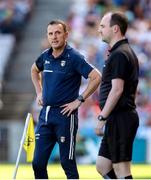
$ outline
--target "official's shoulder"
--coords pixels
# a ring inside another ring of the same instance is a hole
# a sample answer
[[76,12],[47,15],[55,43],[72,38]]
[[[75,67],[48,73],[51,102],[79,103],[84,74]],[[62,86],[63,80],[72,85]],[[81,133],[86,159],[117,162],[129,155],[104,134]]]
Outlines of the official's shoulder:
[[125,54],[125,51],[120,49],[121,48],[117,49],[111,53],[112,58],[113,57],[116,56],[120,56]]

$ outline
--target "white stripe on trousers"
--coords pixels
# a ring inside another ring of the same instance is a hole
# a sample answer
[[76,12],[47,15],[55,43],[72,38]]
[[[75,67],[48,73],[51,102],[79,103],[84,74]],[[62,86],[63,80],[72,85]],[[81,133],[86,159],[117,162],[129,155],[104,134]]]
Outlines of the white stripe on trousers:
[[69,155],[69,159],[73,160],[71,159],[73,159],[74,145],[74,134],[73,136],[74,130],[74,116],[75,115],[71,114],[70,128],[70,146]]
[[48,120],[48,114],[51,106],[47,106],[46,109],[45,120],[46,124]]

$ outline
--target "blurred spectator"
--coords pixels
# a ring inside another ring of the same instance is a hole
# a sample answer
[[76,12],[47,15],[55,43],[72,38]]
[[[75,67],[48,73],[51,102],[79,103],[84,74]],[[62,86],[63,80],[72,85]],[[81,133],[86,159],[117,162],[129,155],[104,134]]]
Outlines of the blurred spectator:
[[2,86],[2,83],[0,81],[0,111],[2,109],[3,105],[3,103],[1,99]]
[[43,51],[51,47],[50,46],[50,45],[46,37],[44,37],[41,42],[41,50]]
[[[150,21],[151,13],[151,1],[147,0],[137,0],[133,1],[127,0],[116,0],[112,1],[110,0],[106,1],[102,0],[79,0],[74,3],[72,7],[69,15],[70,19],[69,23],[71,34],[70,40],[75,46],[78,49],[86,56],[86,59],[101,70],[102,70],[103,61],[107,58],[104,57],[107,55],[107,48],[104,44],[100,44],[98,40],[97,27],[98,29],[98,19],[109,9],[118,9],[124,11],[128,18],[129,19],[130,27],[127,35],[134,50],[138,56],[139,60],[140,70],[140,79],[137,97],[137,109],[140,116],[140,122],[141,126],[145,127],[149,127],[151,124],[151,73],[151,45],[150,47],[151,39],[151,19]],[[81,137],[82,136],[89,138],[91,137],[95,139],[93,133],[92,134],[93,129],[95,116],[94,115],[96,110],[94,109],[92,110],[93,105],[87,102],[81,107],[80,114],[80,119],[82,119],[79,124],[81,128],[79,132]],[[79,7],[79,5],[82,1],[82,3]]]
[[2,100],[1,99],[1,95],[3,87],[3,78],[6,67],[8,62],[10,58],[10,56],[13,52],[15,46],[16,40],[18,40],[21,34],[21,32],[26,24],[32,12],[33,7],[34,3],[34,0],[0,0],[0,48],[1,46],[0,51],[0,109],[2,108],[3,104]]
[[24,27],[32,11],[33,4],[34,0],[0,0],[0,32],[3,33],[12,33],[16,35],[17,36]]

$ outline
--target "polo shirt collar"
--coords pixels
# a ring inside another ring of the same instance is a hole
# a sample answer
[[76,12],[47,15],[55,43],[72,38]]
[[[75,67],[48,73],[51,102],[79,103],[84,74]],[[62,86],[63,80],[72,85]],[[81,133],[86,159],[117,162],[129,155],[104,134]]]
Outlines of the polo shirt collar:
[[116,49],[121,45],[123,44],[127,44],[128,43],[128,39],[123,39],[119,41],[113,45],[113,47],[108,51],[110,52],[114,51]]
[[[64,50],[61,55],[54,59],[66,58],[66,54],[68,53],[66,53],[70,48],[71,50],[71,45],[70,47],[67,43],[64,49]],[[50,48],[48,52],[48,54],[49,54],[51,58],[55,58],[52,56],[52,48]]]

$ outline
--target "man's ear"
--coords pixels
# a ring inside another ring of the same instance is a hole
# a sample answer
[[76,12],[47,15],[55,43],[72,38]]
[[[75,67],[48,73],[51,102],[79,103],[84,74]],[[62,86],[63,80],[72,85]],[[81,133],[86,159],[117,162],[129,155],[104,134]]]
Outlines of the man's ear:
[[66,41],[68,39],[69,33],[67,30],[66,35]]
[[119,26],[118,25],[114,25],[113,28],[113,32],[116,33],[119,31]]

